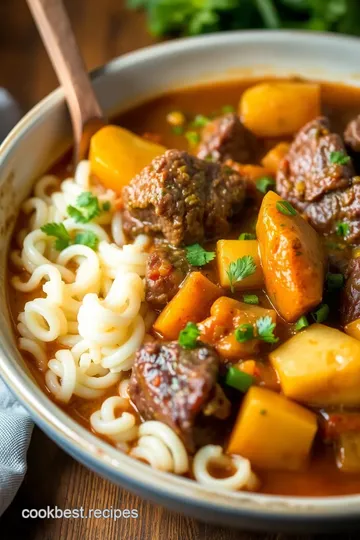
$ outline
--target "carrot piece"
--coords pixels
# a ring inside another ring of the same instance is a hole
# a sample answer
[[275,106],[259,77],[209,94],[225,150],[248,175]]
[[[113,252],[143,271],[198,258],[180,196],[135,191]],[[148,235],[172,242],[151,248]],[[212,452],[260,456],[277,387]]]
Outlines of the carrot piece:
[[321,242],[315,230],[297,213],[293,215],[286,215],[280,211],[278,203],[283,200],[271,190],[264,197],[258,218],[256,230],[259,243],[261,262],[265,279],[266,289],[274,306],[283,318],[290,322],[294,322],[302,315],[321,302],[323,291],[325,267],[325,258]]
[[284,142],[281,143],[279,143],[268,152],[263,158],[261,162],[264,167],[269,170],[272,175],[276,175],[278,169],[280,164],[288,152],[291,144]]
[[222,295],[223,291],[216,285],[199,272],[191,272],[178,292],[175,296],[163,310],[153,325],[154,330],[166,339],[177,339],[180,331],[185,327],[188,322],[192,322],[197,323],[205,318],[209,314],[211,306],[216,299]]
[[317,429],[317,422],[315,414],[281,395],[266,389],[252,386],[247,393],[243,402],[231,436],[227,451],[231,454],[238,454],[250,460],[253,466],[265,469],[273,469],[298,470],[302,468],[308,458]]
[[108,125],[99,130],[91,139],[89,157],[91,166],[91,170],[99,179],[104,186],[121,194],[122,187],[128,184],[134,176],[140,172],[145,166],[149,165],[152,160],[166,151],[165,147],[140,137],[123,128],[118,126]]

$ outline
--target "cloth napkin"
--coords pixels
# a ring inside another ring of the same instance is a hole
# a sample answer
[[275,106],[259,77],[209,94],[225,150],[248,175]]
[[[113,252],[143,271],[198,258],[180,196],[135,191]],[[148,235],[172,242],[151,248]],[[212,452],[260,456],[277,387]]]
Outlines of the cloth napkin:
[[[26,455],[29,444],[33,426],[32,422],[28,414],[25,410],[16,400],[4,383],[0,377],[0,517],[12,501],[24,477],[26,470]],[[21,116],[20,109],[6,90],[0,88],[0,143]]]

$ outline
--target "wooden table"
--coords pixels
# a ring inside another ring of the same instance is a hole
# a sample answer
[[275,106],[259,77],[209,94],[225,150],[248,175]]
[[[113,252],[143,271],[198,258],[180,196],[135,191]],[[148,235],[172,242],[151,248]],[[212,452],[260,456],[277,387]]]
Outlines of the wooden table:
[[[302,538],[282,535],[251,534],[204,524],[193,519],[184,517],[149,503],[102,479],[79,464],[61,450],[40,431],[35,428],[28,455],[28,474],[14,502],[2,518],[0,525],[0,539],[63,540],[127,539],[132,540],[192,540],[197,539],[220,540],[245,539],[273,540]],[[6,86],[20,103],[24,112],[57,86],[57,81],[26,6],[24,0],[0,0],[0,86]],[[144,17],[140,14],[127,11],[122,0],[65,0],[82,50],[89,70],[125,52],[150,44],[154,41],[145,31]],[[116,522],[110,519],[57,519],[43,520],[21,519],[21,511],[25,508],[45,508],[48,506],[63,508],[130,508],[138,509],[139,519],[121,519]]]

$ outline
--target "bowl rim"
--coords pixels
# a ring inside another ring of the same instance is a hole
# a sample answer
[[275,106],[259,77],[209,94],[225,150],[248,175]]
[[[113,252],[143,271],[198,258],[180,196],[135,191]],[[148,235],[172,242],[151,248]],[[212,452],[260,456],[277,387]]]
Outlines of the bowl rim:
[[[11,349],[11,338],[7,330],[0,329],[0,374],[10,389],[29,412],[36,423],[54,440],[80,461],[109,479],[116,479],[119,484],[139,493],[146,493],[146,497],[157,497],[183,505],[186,501],[193,506],[203,510],[238,518],[242,516],[255,520],[264,519],[268,521],[294,522],[305,518],[309,522],[332,522],[357,518],[360,505],[360,495],[331,496],[327,497],[301,497],[239,492],[215,492],[192,480],[156,470],[120,452],[79,424],[50,399],[12,358]],[[181,39],[154,45],[129,53],[113,60],[91,73],[92,79],[101,78],[142,61],[188,49],[195,50],[238,41],[241,45],[249,41],[287,41],[296,38],[303,41],[311,39],[315,44],[331,42],[346,43],[360,49],[360,38],[319,32],[250,30],[219,33]],[[31,109],[12,130],[0,147],[0,167],[15,148],[25,131],[33,129],[41,116],[65,103],[62,88],[57,88]]]

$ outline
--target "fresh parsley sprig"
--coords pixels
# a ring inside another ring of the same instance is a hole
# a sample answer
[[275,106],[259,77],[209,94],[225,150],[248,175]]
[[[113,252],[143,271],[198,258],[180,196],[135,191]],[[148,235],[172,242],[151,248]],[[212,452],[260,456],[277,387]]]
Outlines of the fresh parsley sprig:
[[44,225],[40,228],[46,235],[55,238],[55,246],[56,250],[61,251],[71,245],[76,244],[86,245],[95,251],[98,247],[99,239],[96,234],[92,231],[87,230],[77,233],[73,239],[68,232],[63,223],[58,223],[52,222]]
[[[68,215],[72,218],[78,223],[87,223],[95,218],[100,215],[101,211],[100,205],[97,197],[90,192],[82,192],[76,200],[75,206],[71,205],[68,205],[67,210]],[[104,207],[106,204],[104,202]],[[106,212],[107,205],[105,209]]]
[[228,268],[227,273],[229,279],[231,291],[234,292],[234,284],[248,277],[256,272],[256,264],[253,257],[249,255],[240,258],[235,261],[231,262]]
[[276,322],[275,324],[270,316],[265,316],[259,318],[256,322],[257,331],[257,335],[258,339],[270,344],[278,342],[279,338],[274,335],[274,331],[276,327]]
[[202,246],[197,243],[186,247],[186,258],[189,263],[193,266],[203,266],[207,264],[215,258],[215,252],[210,251],[206,251]]

